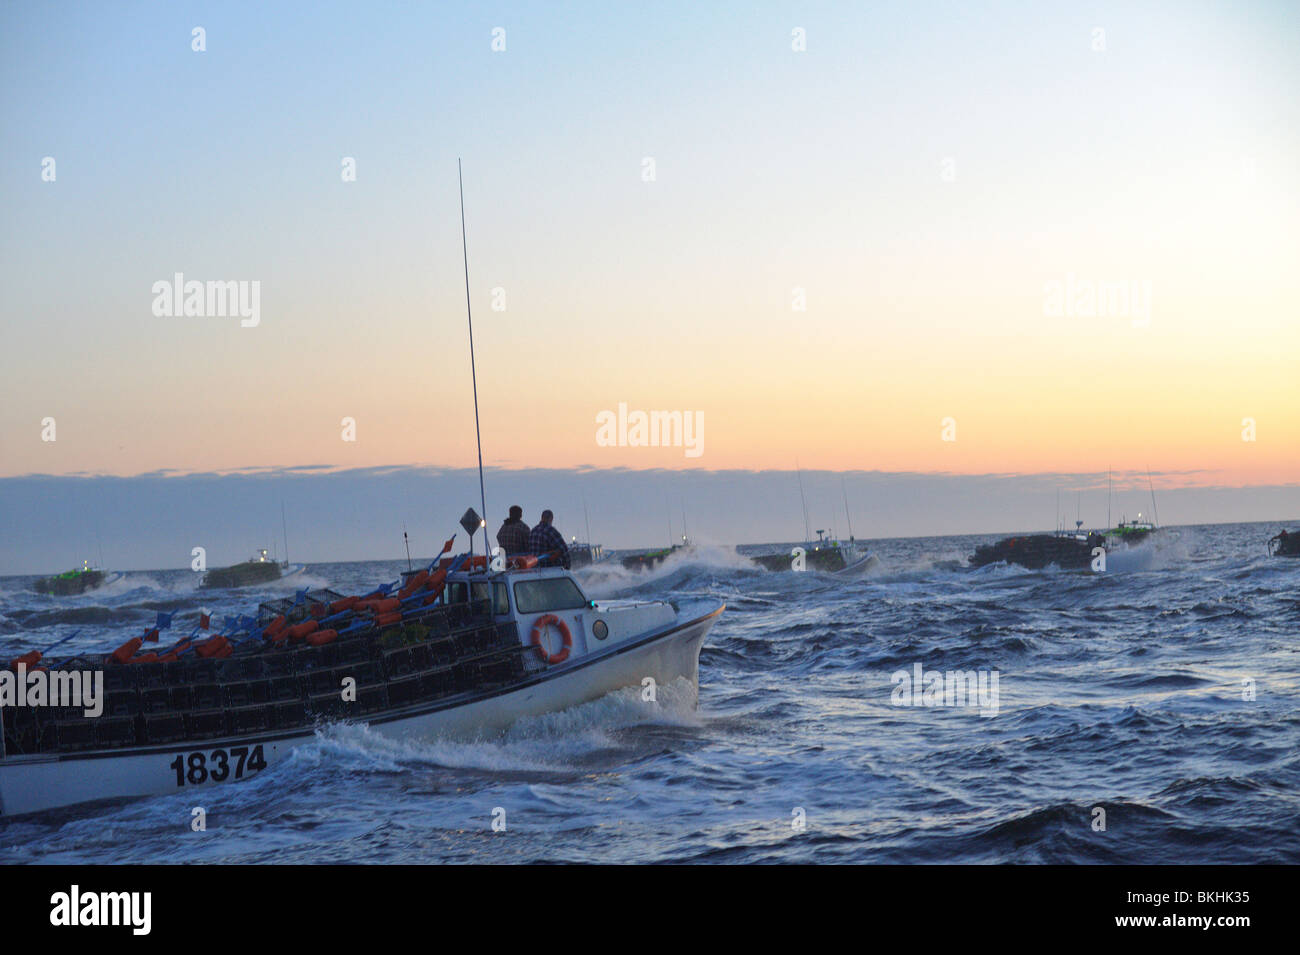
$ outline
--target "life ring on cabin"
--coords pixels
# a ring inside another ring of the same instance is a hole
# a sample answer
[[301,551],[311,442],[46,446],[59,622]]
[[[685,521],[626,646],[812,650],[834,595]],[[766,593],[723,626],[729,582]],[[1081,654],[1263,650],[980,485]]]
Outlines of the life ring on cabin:
[[[544,662],[550,665],[555,665],[563,662],[567,659],[572,648],[572,635],[566,623],[560,618],[553,614],[544,614],[535,621],[531,633],[531,642]],[[556,654],[549,653],[542,642],[542,637],[546,627],[551,625],[556,626],[561,635],[563,644],[562,649]]]

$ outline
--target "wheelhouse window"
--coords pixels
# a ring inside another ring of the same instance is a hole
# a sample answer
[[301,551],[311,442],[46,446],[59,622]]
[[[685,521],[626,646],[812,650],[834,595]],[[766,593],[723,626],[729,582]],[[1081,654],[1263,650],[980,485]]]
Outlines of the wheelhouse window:
[[576,584],[568,577],[554,577],[538,579],[517,581],[514,586],[515,601],[518,612],[522,614],[574,609],[586,607],[588,603]]
[[[489,601],[489,583],[475,580],[468,588],[464,581],[452,581],[447,584],[445,601],[449,604],[465,603],[471,600],[476,603]],[[510,612],[507,587],[504,583],[492,582],[490,595],[491,609],[492,615],[504,615]]]

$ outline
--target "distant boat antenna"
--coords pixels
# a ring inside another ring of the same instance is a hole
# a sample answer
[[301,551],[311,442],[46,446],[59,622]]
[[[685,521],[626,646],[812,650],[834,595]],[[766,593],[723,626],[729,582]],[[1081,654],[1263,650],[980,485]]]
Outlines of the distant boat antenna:
[[842,474],[842,490],[844,498],[844,502],[846,513],[846,517],[848,524],[848,528],[850,532],[850,541],[854,541],[854,537],[852,529],[851,518],[847,496],[846,482],[844,477]]
[[583,499],[584,521],[586,526],[587,542],[589,549],[593,547],[590,529],[588,509],[586,500],[584,495]]
[[408,572],[413,569],[411,559],[409,543],[409,539],[406,528],[404,523],[403,528],[403,535],[408,563]]
[[683,530],[683,544],[689,544],[689,539],[686,520],[686,513],[683,499],[682,506]]
[[282,529],[285,549],[284,554],[284,566],[288,566],[287,524],[287,520],[285,514],[285,506],[282,500],[281,510],[282,512]]
[[1111,470],[1108,465],[1108,506],[1107,527],[1108,531],[1113,525],[1111,523]]
[[462,241],[465,277],[472,381],[475,415],[476,437],[482,513],[481,520],[485,542],[485,554],[492,553],[488,534],[481,443],[481,436],[477,396],[476,373],[472,326],[472,315],[468,269],[467,245],[463,191],[463,176],[460,159],[458,156],[458,176],[462,225]]
[[802,483],[801,470],[796,460],[796,467],[805,527],[805,534],[804,538],[805,542],[811,541],[811,530],[804,491]]
[[1149,468],[1149,465],[1147,468],[1149,487],[1152,500],[1154,522],[1155,526],[1159,526],[1158,510],[1154,493],[1154,489]]

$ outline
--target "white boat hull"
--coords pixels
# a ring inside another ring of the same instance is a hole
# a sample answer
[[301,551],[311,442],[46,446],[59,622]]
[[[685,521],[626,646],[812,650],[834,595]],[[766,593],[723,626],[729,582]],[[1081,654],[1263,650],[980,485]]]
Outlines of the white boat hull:
[[867,572],[879,565],[880,561],[874,553],[867,553],[867,554],[855,560],[840,570],[835,572],[836,575],[846,577],[859,575]]
[[[54,755],[15,756],[0,761],[0,815],[19,815],[93,801],[164,794],[214,785],[209,768],[225,767],[222,783],[255,775],[286,759],[295,747],[316,739],[314,729],[288,735],[269,733],[155,747]],[[498,733],[520,718],[566,709],[598,698],[623,687],[640,686],[647,676],[662,685],[683,677],[698,686],[698,662],[701,645],[723,608],[592,657],[538,672],[522,685],[473,696],[456,698],[374,716],[366,720],[374,731],[397,739],[486,736]],[[236,754],[241,748],[251,753],[258,746],[265,765],[252,772]],[[196,783],[190,777],[194,759],[202,765],[203,780]],[[175,768],[178,755],[182,769]]]

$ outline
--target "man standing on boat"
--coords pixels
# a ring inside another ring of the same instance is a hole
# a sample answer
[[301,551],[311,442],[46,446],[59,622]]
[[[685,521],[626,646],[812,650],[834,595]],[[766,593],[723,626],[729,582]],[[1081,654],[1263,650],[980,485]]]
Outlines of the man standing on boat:
[[568,570],[570,566],[569,552],[562,535],[552,526],[553,516],[552,510],[543,510],[538,524],[533,527],[529,536],[529,552],[538,555],[540,566],[561,566]]
[[518,505],[512,505],[509,509],[509,516],[503,523],[496,536],[497,542],[508,557],[523,554],[529,553],[530,529],[528,525],[522,521],[523,509]]

